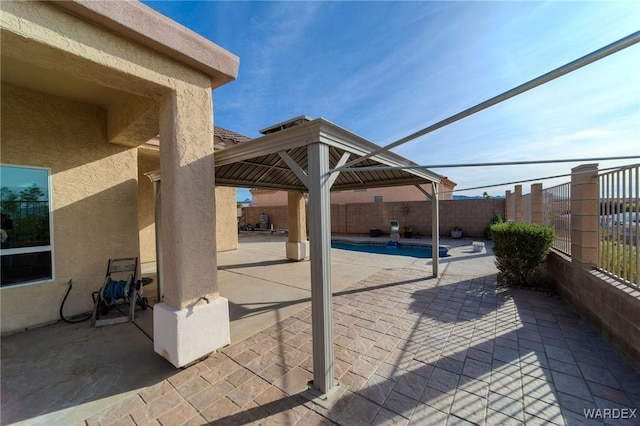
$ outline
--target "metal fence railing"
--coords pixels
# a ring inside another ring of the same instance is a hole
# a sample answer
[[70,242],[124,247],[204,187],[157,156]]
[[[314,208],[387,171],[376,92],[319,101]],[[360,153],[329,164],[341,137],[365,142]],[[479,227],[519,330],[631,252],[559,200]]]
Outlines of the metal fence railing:
[[639,164],[604,173],[599,175],[599,242],[598,267],[602,270],[638,286],[638,271],[640,267],[640,253],[638,249],[638,238],[640,228],[639,201]]
[[571,256],[571,186],[569,182],[555,186],[543,190],[544,215],[543,217],[544,225],[554,228],[555,233],[555,239],[553,245],[554,249]]
[[4,229],[7,235],[7,239],[3,243],[3,248],[13,248],[50,245],[49,201],[1,201],[2,213],[2,229]]

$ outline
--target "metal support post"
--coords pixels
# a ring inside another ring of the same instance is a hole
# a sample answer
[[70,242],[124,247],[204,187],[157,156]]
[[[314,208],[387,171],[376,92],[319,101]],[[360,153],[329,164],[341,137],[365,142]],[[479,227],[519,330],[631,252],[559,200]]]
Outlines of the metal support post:
[[331,258],[330,244],[331,238],[329,152],[329,146],[319,143],[308,145],[309,213],[311,280],[313,357],[313,387],[326,395],[335,385],[333,360],[332,313]]
[[439,215],[438,190],[438,185],[435,181],[431,183],[432,191],[431,203],[432,205],[432,266],[433,277],[438,277],[439,255]]

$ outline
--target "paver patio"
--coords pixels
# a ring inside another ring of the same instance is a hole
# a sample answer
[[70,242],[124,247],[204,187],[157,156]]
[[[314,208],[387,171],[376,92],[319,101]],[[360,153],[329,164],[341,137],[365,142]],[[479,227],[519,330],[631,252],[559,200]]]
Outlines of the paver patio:
[[[335,376],[349,388],[327,409],[302,396],[312,375],[311,313],[309,307],[252,336],[234,344],[155,385],[145,389],[86,419],[82,424],[145,425],[256,424],[347,425],[386,424],[488,424],[540,424],[640,424],[635,409],[640,408],[640,375],[628,366],[567,304],[557,297],[530,291],[496,288],[496,274],[481,276],[445,274],[440,278],[425,278],[424,271],[400,268],[383,270],[334,295],[334,328]],[[599,413],[633,418],[586,419],[584,410],[611,409]]]

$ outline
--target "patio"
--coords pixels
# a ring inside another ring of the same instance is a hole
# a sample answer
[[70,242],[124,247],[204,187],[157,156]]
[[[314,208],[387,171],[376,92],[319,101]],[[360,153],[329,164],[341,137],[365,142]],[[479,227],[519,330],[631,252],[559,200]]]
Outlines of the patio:
[[[247,424],[489,424],[636,424],[640,397],[640,377],[561,299],[541,293],[496,288],[495,268],[490,253],[472,253],[470,240],[455,241],[450,257],[441,259],[441,277],[431,278],[429,260],[332,250],[335,376],[349,388],[334,400],[319,404],[310,401],[303,395],[312,376],[311,318],[308,262],[284,263],[284,238],[270,235],[241,239],[240,250],[219,254],[220,293],[230,300],[232,345],[185,369],[177,370],[153,352],[151,340],[142,332],[150,323],[148,312],[136,311],[139,329],[129,323],[91,330],[88,324],[57,324],[2,338],[2,423],[47,424]],[[631,418],[585,419],[585,410],[595,410]]]

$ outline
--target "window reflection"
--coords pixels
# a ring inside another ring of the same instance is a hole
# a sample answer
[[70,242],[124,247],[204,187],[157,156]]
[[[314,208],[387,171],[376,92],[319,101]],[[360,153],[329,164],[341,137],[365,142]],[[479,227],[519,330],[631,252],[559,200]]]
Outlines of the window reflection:
[[48,169],[14,166],[0,165],[0,189],[1,229],[0,233],[2,274],[1,280],[2,286],[18,284],[33,281],[39,281],[53,278],[52,269],[52,259],[49,184],[49,173]]

